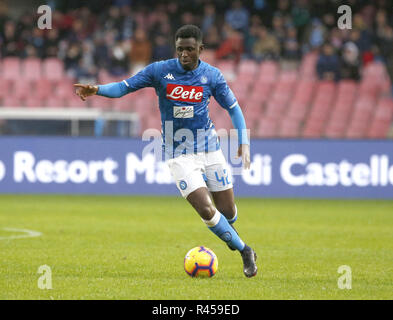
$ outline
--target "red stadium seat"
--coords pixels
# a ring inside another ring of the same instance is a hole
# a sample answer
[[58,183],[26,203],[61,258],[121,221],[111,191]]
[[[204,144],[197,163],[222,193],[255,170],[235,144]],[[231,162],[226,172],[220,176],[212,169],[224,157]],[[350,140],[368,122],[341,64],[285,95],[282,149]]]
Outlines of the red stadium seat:
[[13,95],[8,95],[3,98],[3,106],[6,107],[19,107],[23,106],[24,103],[17,97]]
[[309,105],[307,103],[299,102],[298,102],[294,100],[294,101],[291,102],[287,111],[287,117],[296,120],[303,121],[303,120],[306,116],[307,113],[309,109]]
[[43,61],[43,77],[44,77],[53,82],[60,82],[65,76],[64,68],[64,64],[62,60],[55,58],[48,58]]
[[304,129],[303,127],[302,137],[307,138],[321,138],[324,130],[325,123],[324,121],[316,120],[311,120],[313,121],[308,121],[305,125]]
[[302,60],[299,70],[302,79],[305,80],[307,79],[310,80],[316,79],[316,65],[318,58],[318,53],[316,52],[310,52],[303,57]]
[[64,106],[70,108],[88,108],[88,102],[86,101],[82,101],[76,94],[64,100],[65,104]]
[[12,89],[12,81],[4,79],[1,79],[0,84],[0,99],[1,99],[9,95]]
[[40,59],[38,58],[33,57],[29,57],[25,59],[24,59],[22,63],[22,70],[24,77],[24,79],[29,80],[37,80],[41,78],[42,76],[42,64]]
[[41,78],[32,82],[34,83],[32,84],[35,88],[34,92],[30,92],[30,94],[36,96],[41,99],[46,99],[51,95],[53,95],[54,88],[52,82],[45,78]]
[[375,112],[375,114],[370,126],[367,132],[367,137],[372,138],[386,138],[390,128],[392,124],[393,116],[393,100],[390,98],[382,98],[379,102]]
[[304,81],[302,80],[295,86],[292,101],[302,103],[309,104],[313,96],[315,84],[315,82],[309,81]]
[[29,108],[40,108],[45,107],[45,101],[35,96],[28,96],[24,101],[24,106],[28,107]]
[[61,98],[54,96],[50,96],[46,101],[46,103],[45,103],[48,108],[62,108],[66,106],[65,100]]
[[277,136],[278,119],[264,118],[259,122],[259,125],[257,129],[257,136],[263,138],[273,138]]
[[[114,99],[109,98],[95,95],[90,97],[87,100],[88,104],[90,107],[91,108],[103,110],[107,110],[111,109],[114,101],[113,102]],[[118,99],[116,100],[120,100],[122,99]]]
[[237,70],[239,75],[244,76],[251,78],[253,78],[256,74],[258,70],[259,65],[253,60],[247,59],[241,59],[238,66],[238,70]]
[[277,78],[279,70],[279,67],[277,63],[272,61],[265,61],[260,64],[260,65],[258,73],[258,77],[257,82],[262,83],[269,83],[271,84],[275,82]]
[[3,60],[2,69],[3,67],[2,78],[3,78],[7,80],[16,81],[21,81],[21,62],[19,58],[15,57],[5,57]]
[[300,124],[300,122],[290,118],[284,118],[279,125],[278,136],[284,138],[295,138],[299,136]]
[[75,95],[75,89],[73,85],[73,81],[67,77],[61,80],[56,87],[55,92],[54,90],[54,95],[62,99],[67,99],[74,95]]
[[31,94],[35,90],[32,86],[29,81],[15,81],[14,86],[13,92],[11,94],[16,97],[20,99],[24,99]]
[[215,50],[211,49],[204,49],[202,52],[201,57],[200,55],[201,60],[214,66],[216,61],[215,56]]

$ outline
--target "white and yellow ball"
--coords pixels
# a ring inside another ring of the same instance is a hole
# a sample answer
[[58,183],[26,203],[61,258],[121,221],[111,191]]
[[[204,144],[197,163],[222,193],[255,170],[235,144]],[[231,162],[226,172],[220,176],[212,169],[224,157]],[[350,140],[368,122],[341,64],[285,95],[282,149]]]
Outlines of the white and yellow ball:
[[212,277],[217,272],[218,266],[218,261],[217,257],[212,250],[203,246],[199,246],[192,249],[188,251],[184,259],[184,268],[187,274],[193,277]]

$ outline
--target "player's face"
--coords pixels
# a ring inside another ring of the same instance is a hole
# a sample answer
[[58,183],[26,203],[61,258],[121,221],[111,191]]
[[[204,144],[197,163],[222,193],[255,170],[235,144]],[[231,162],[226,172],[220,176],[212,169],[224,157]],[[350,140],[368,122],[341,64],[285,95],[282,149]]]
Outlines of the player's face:
[[198,42],[195,38],[178,38],[176,41],[176,50],[180,63],[185,70],[191,70],[195,69],[198,65],[199,56],[203,48],[202,44]]

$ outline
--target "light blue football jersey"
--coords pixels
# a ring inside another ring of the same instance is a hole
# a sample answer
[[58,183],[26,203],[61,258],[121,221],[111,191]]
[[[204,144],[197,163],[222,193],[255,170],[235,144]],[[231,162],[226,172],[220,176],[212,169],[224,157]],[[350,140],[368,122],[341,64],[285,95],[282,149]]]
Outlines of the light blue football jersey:
[[220,148],[218,137],[213,123],[209,116],[209,103],[212,95],[224,109],[231,109],[237,105],[237,101],[232,91],[227,84],[220,70],[200,60],[197,68],[191,71],[184,70],[177,58],[153,63],[147,66],[137,74],[123,81],[129,93],[145,87],[154,87],[158,97],[162,128],[163,148],[166,158],[172,158],[188,152],[204,152],[215,151]]

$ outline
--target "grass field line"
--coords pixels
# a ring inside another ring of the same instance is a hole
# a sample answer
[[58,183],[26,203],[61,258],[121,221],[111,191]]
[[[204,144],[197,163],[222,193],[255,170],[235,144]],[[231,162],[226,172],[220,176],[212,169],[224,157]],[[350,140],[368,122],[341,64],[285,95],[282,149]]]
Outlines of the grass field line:
[[13,235],[2,237],[0,237],[0,240],[8,240],[25,238],[29,238],[38,237],[42,235],[42,233],[40,232],[26,229],[10,228],[2,228],[1,230],[7,231],[10,232],[21,232],[26,234],[18,235]]

